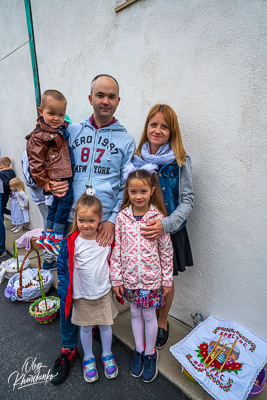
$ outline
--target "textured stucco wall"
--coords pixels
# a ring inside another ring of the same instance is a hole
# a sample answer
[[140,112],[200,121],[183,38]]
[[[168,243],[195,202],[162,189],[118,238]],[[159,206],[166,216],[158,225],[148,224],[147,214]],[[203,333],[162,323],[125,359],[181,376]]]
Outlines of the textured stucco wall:
[[[267,2],[254,0],[180,1],[140,0],[117,14],[113,11],[118,1],[85,1],[71,2],[47,0],[32,0],[32,6],[41,91],[54,87],[66,95],[68,102],[68,114],[74,123],[93,112],[87,100],[91,78],[100,73],[108,73],[118,78],[121,89],[121,100],[116,116],[138,142],[147,113],[152,105],[158,102],[170,104],[177,112],[186,149],[192,157],[194,166],[195,207],[188,220],[188,229],[193,250],[195,266],[175,278],[176,292],[171,314],[190,324],[190,313],[199,308],[205,316],[212,314],[220,318],[235,320],[244,324],[265,338],[267,325],[264,318],[266,307],[265,261],[266,247],[266,133],[266,57]],[[0,63],[2,81],[11,100],[7,109],[1,92],[1,120],[6,113],[5,121],[10,133],[10,141],[16,141],[18,146],[24,147],[23,135],[35,125],[35,105],[28,44],[17,53],[18,63],[12,62],[15,53]],[[14,21],[19,25],[19,36],[16,30],[8,28],[9,43],[5,45],[7,54],[27,40],[26,23],[23,17],[23,1],[15,0],[11,5],[6,1],[6,9],[15,9]],[[23,83],[18,83],[22,90],[18,99],[8,81],[13,81],[18,74],[24,74]],[[22,119],[23,126],[17,122],[14,131],[14,115]],[[22,107],[14,110],[14,101],[21,102],[24,94]],[[16,14],[21,12],[21,18],[16,22]],[[1,28],[1,39],[7,33]]]
[[[0,144],[2,156],[7,155],[12,161],[12,166],[20,179],[23,179],[21,164],[21,156],[25,148],[25,141],[24,137],[33,129],[35,120],[37,116],[30,54],[28,34],[25,13],[24,1],[20,0],[1,0],[0,5],[0,86],[1,90],[0,95]],[[35,204],[30,200],[30,214],[31,222],[26,225],[30,228],[42,227],[42,219],[38,209]],[[26,186],[25,191],[29,197],[29,192]]]

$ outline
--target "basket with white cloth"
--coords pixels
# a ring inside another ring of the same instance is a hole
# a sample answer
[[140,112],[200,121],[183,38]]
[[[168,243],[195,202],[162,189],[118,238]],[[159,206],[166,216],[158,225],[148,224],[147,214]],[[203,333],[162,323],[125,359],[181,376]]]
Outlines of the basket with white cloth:
[[[34,301],[41,296],[41,292],[39,283],[38,270],[39,269],[42,277],[44,288],[45,294],[50,288],[53,280],[53,276],[50,271],[45,270],[41,269],[41,261],[39,253],[37,249],[30,249],[24,257],[21,265],[20,272],[16,274],[11,278],[9,280],[6,288],[4,293],[6,297],[12,300],[16,300],[24,302],[30,302]],[[24,266],[29,255],[32,251],[36,251],[38,256],[38,269],[29,269],[25,270]]]

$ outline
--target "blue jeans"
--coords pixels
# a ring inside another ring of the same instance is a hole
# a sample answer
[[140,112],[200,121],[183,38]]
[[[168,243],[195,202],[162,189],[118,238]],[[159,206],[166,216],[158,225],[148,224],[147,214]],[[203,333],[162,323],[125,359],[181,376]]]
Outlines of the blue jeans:
[[63,306],[61,309],[61,303],[60,306],[60,328],[62,343],[62,347],[65,348],[72,348],[76,346],[77,346],[78,340],[78,326],[75,325],[71,323],[72,309],[72,305],[69,316],[65,320],[65,314]]
[[[5,247],[5,236],[6,236],[5,232],[5,228],[1,212],[0,215],[0,252],[2,252],[6,250]],[[0,210],[1,208],[1,194],[0,196]]]
[[65,196],[61,198],[54,196],[52,205],[51,206],[47,218],[46,228],[52,230],[57,233],[64,233],[68,218],[69,212],[73,203],[74,197],[72,184],[72,180],[68,180],[69,184],[69,188]]

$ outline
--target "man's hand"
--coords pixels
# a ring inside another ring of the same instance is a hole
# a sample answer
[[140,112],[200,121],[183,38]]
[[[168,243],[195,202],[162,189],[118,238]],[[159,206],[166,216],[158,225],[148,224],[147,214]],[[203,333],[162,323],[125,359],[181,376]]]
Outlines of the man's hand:
[[96,240],[99,244],[101,246],[111,245],[114,239],[115,235],[115,225],[112,223],[108,221],[105,221],[100,224],[98,228],[98,234]]
[[146,223],[146,227],[142,227],[141,230],[141,235],[145,237],[146,239],[151,240],[155,240],[159,238],[164,232],[164,230],[162,222],[158,219],[156,220],[150,221]]
[[54,196],[61,198],[65,196],[67,191],[69,187],[69,184],[67,180],[63,180],[65,181],[51,181],[49,182],[50,186],[50,190]]
[[41,187],[47,192],[50,192],[51,190],[51,188],[50,183],[54,181],[50,181],[46,183]]

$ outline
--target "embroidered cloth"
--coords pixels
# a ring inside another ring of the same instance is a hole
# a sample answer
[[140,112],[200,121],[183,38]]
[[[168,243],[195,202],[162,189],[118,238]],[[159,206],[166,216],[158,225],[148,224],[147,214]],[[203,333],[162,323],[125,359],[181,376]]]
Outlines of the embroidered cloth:
[[[181,341],[172,346],[170,350],[173,355],[203,388],[212,396],[217,400],[246,400],[259,373],[267,361],[267,342],[241,324],[231,321],[218,319],[213,316],[210,316]],[[217,358],[205,369],[206,366],[217,353]],[[216,343],[221,336],[221,340],[217,345]],[[222,365],[227,358],[227,360],[224,366]]]

